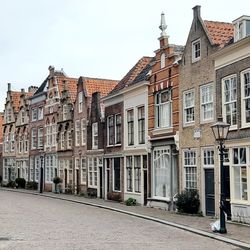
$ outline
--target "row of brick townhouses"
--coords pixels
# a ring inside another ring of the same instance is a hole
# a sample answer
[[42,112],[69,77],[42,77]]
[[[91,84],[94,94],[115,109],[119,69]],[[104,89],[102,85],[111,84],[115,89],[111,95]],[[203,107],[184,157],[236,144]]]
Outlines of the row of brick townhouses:
[[30,88],[28,93],[11,91],[9,84],[6,101],[3,125],[3,178],[5,182],[18,176],[43,183],[46,190],[54,190],[52,180],[56,175],[62,178],[61,190],[65,192],[72,191],[106,199],[125,200],[132,196],[139,204],[164,208],[170,210],[174,209],[175,195],[183,189],[198,189],[201,202],[200,209],[204,215],[219,216],[220,178],[218,150],[210,127],[220,116],[231,125],[226,146],[228,150],[225,160],[226,202],[228,217],[234,220],[250,223],[250,142],[249,138],[250,110],[249,100],[250,72],[250,16],[243,16],[230,23],[205,21],[201,18],[200,6],[194,6],[193,11],[193,19],[185,46],[170,44],[166,30],[165,15],[161,15],[159,46],[153,57],[142,57],[120,81],[82,77],[78,79],[67,77],[63,70],[59,71],[50,66],[48,76],[38,89]]

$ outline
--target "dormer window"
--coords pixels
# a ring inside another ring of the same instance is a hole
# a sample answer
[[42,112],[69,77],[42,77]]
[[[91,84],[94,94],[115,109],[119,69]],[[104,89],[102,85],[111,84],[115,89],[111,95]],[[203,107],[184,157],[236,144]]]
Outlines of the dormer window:
[[193,42],[192,43],[192,62],[195,62],[200,60],[201,56],[201,41],[202,40],[198,39]]
[[243,16],[237,19],[233,22],[234,26],[235,33],[234,34],[234,40],[235,42],[246,37],[250,35],[250,16]]

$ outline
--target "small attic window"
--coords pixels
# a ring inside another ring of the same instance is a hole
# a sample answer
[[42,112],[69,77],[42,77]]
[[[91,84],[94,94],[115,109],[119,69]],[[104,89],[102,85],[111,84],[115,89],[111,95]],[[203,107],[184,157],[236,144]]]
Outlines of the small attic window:
[[237,19],[233,22],[234,26],[235,33],[234,34],[234,38],[235,42],[244,38],[250,35],[250,16],[243,16]]
[[202,40],[198,39],[192,42],[192,62],[195,62],[200,60],[201,56],[201,41]]
[[162,53],[161,56],[161,69],[165,67],[165,53]]

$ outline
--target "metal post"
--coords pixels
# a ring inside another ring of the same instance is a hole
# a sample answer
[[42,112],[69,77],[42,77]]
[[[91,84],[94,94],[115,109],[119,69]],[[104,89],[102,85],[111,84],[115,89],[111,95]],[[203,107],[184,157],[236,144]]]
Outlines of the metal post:
[[220,203],[220,233],[227,233],[225,217],[225,199],[224,182],[224,168],[223,164],[224,158],[224,150],[225,148],[222,141],[221,141],[219,146],[220,156],[220,184],[221,188]]
[[40,173],[40,193],[43,193],[43,162],[44,158],[43,160],[44,156],[42,155],[40,156],[41,160]]

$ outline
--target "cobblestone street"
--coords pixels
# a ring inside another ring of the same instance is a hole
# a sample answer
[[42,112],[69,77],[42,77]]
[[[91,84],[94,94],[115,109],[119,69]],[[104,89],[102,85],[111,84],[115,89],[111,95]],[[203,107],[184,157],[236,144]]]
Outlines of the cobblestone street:
[[27,250],[32,249],[216,249],[237,249],[236,247],[214,240],[161,224],[102,209],[64,201],[51,199],[44,197],[27,195],[22,193],[0,192],[0,219],[1,223],[0,240],[0,249],[23,249]]

